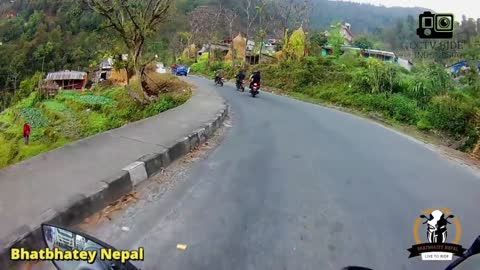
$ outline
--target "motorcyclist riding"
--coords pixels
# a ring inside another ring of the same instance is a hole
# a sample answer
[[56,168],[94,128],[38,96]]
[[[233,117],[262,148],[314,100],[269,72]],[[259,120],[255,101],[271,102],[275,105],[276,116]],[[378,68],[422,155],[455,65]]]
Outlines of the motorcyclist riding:
[[240,89],[246,76],[243,70],[240,70],[238,74],[236,76],[236,83],[237,89]]
[[217,70],[215,73],[215,83],[220,82],[223,77],[223,71],[221,70]]
[[260,75],[260,71],[254,71],[252,75],[250,77],[250,88],[252,88],[253,84],[256,83],[259,85],[260,85],[261,76]]

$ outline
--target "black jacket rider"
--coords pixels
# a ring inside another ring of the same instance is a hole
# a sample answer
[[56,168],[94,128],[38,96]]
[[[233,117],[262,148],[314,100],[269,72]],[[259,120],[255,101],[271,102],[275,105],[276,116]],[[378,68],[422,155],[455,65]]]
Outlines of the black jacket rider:
[[260,84],[261,76],[260,77],[260,72],[256,72],[252,74],[251,79],[250,87],[254,86],[253,85],[253,83],[255,83]]
[[236,76],[237,81],[242,82],[245,78],[246,77],[244,73],[245,72],[239,72]]

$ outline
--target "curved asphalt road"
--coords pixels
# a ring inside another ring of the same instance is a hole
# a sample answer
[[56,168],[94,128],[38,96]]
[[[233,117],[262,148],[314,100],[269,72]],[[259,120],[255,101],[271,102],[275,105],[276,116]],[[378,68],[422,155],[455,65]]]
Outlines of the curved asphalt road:
[[[145,247],[147,260],[138,265],[145,269],[189,269],[264,270],[339,269],[347,265],[362,265],[377,269],[442,269],[444,262],[422,262],[419,258],[409,259],[407,249],[413,244],[412,229],[414,220],[424,208],[445,207],[451,209],[460,220],[463,230],[461,245],[469,245],[480,232],[480,179],[474,172],[432,152],[420,143],[366,120],[348,114],[282,97],[264,93],[253,99],[246,93],[239,93],[230,85],[215,89],[212,82],[197,78],[189,78],[195,85],[220,92],[230,103],[233,126],[220,146],[205,159],[196,164],[188,174],[188,180],[166,194],[165,198],[143,213],[136,214],[130,222],[132,227],[127,240],[120,243],[117,236],[95,235],[122,248]],[[479,255],[458,269],[479,269],[480,259]],[[175,249],[176,243],[188,243],[188,251],[182,252]]]

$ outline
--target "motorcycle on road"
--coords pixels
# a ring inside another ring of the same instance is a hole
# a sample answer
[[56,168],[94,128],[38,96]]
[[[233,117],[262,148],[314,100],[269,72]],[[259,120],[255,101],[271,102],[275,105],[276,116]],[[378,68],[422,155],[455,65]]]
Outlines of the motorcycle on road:
[[250,88],[250,92],[252,97],[255,97],[258,93],[259,95],[260,84],[258,83],[252,83],[251,87]]
[[[454,269],[470,257],[474,255],[480,254],[480,236],[478,236],[470,247],[470,248],[465,251],[463,255],[464,256],[459,257],[445,268],[445,270],[450,270]],[[372,270],[372,269],[360,266],[347,266],[349,267],[345,267],[341,270]]]
[[224,83],[224,78],[222,77],[218,77],[216,78],[215,79],[215,85],[219,85],[219,86],[223,87]]
[[245,91],[245,87],[244,85],[245,81],[243,80],[239,81],[238,79],[236,82],[236,87],[237,91],[245,92],[243,91]]
[[[140,270],[131,263],[130,260],[143,260],[143,249],[141,248],[137,251],[122,252],[117,250],[113,247],[87,234],[55,225],[47,224],[41,224],[43,239],[46,246],[52,253],[55,248],[59,250],[65,254],[69,252],[74,253],[82,252],[90,254],[81,260],[53,260],[52,262],[57,270]],[[475,255],[480,254],[480,236],[478,236],[470,247],[459,257],[445,268],[445,270],[451,270],[455,268],[470,257]],[[341,270],[372,270],[372,269],[360,266],[347,266]]]

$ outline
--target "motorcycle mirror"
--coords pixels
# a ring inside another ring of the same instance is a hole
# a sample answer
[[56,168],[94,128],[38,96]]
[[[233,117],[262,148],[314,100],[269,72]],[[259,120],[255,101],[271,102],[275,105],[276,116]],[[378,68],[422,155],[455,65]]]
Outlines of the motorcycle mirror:
[[67,251],[80,250],[97,251],[97,256],[94,264],[88,264],[84,261],[66,260],[56,260],[52,261],[55,266],[58,270],[69,270],[90,269],[94,270],[111,269],[137,269],[128,261],[126,265],[116,261],[99,261],[100,250],[107,249],[116,250],[115,248],[89,235],[55,225],[47,224],[42,224],[42,228],[43,238],[46,245],[50,250],[54,250],[56,248],[63,252]]
[[448,219],[456,217],[453,215],[449,215],[447,218]]
[[426,216],[422,214],[421,216],[420,214],[420,218],[428,218]]

